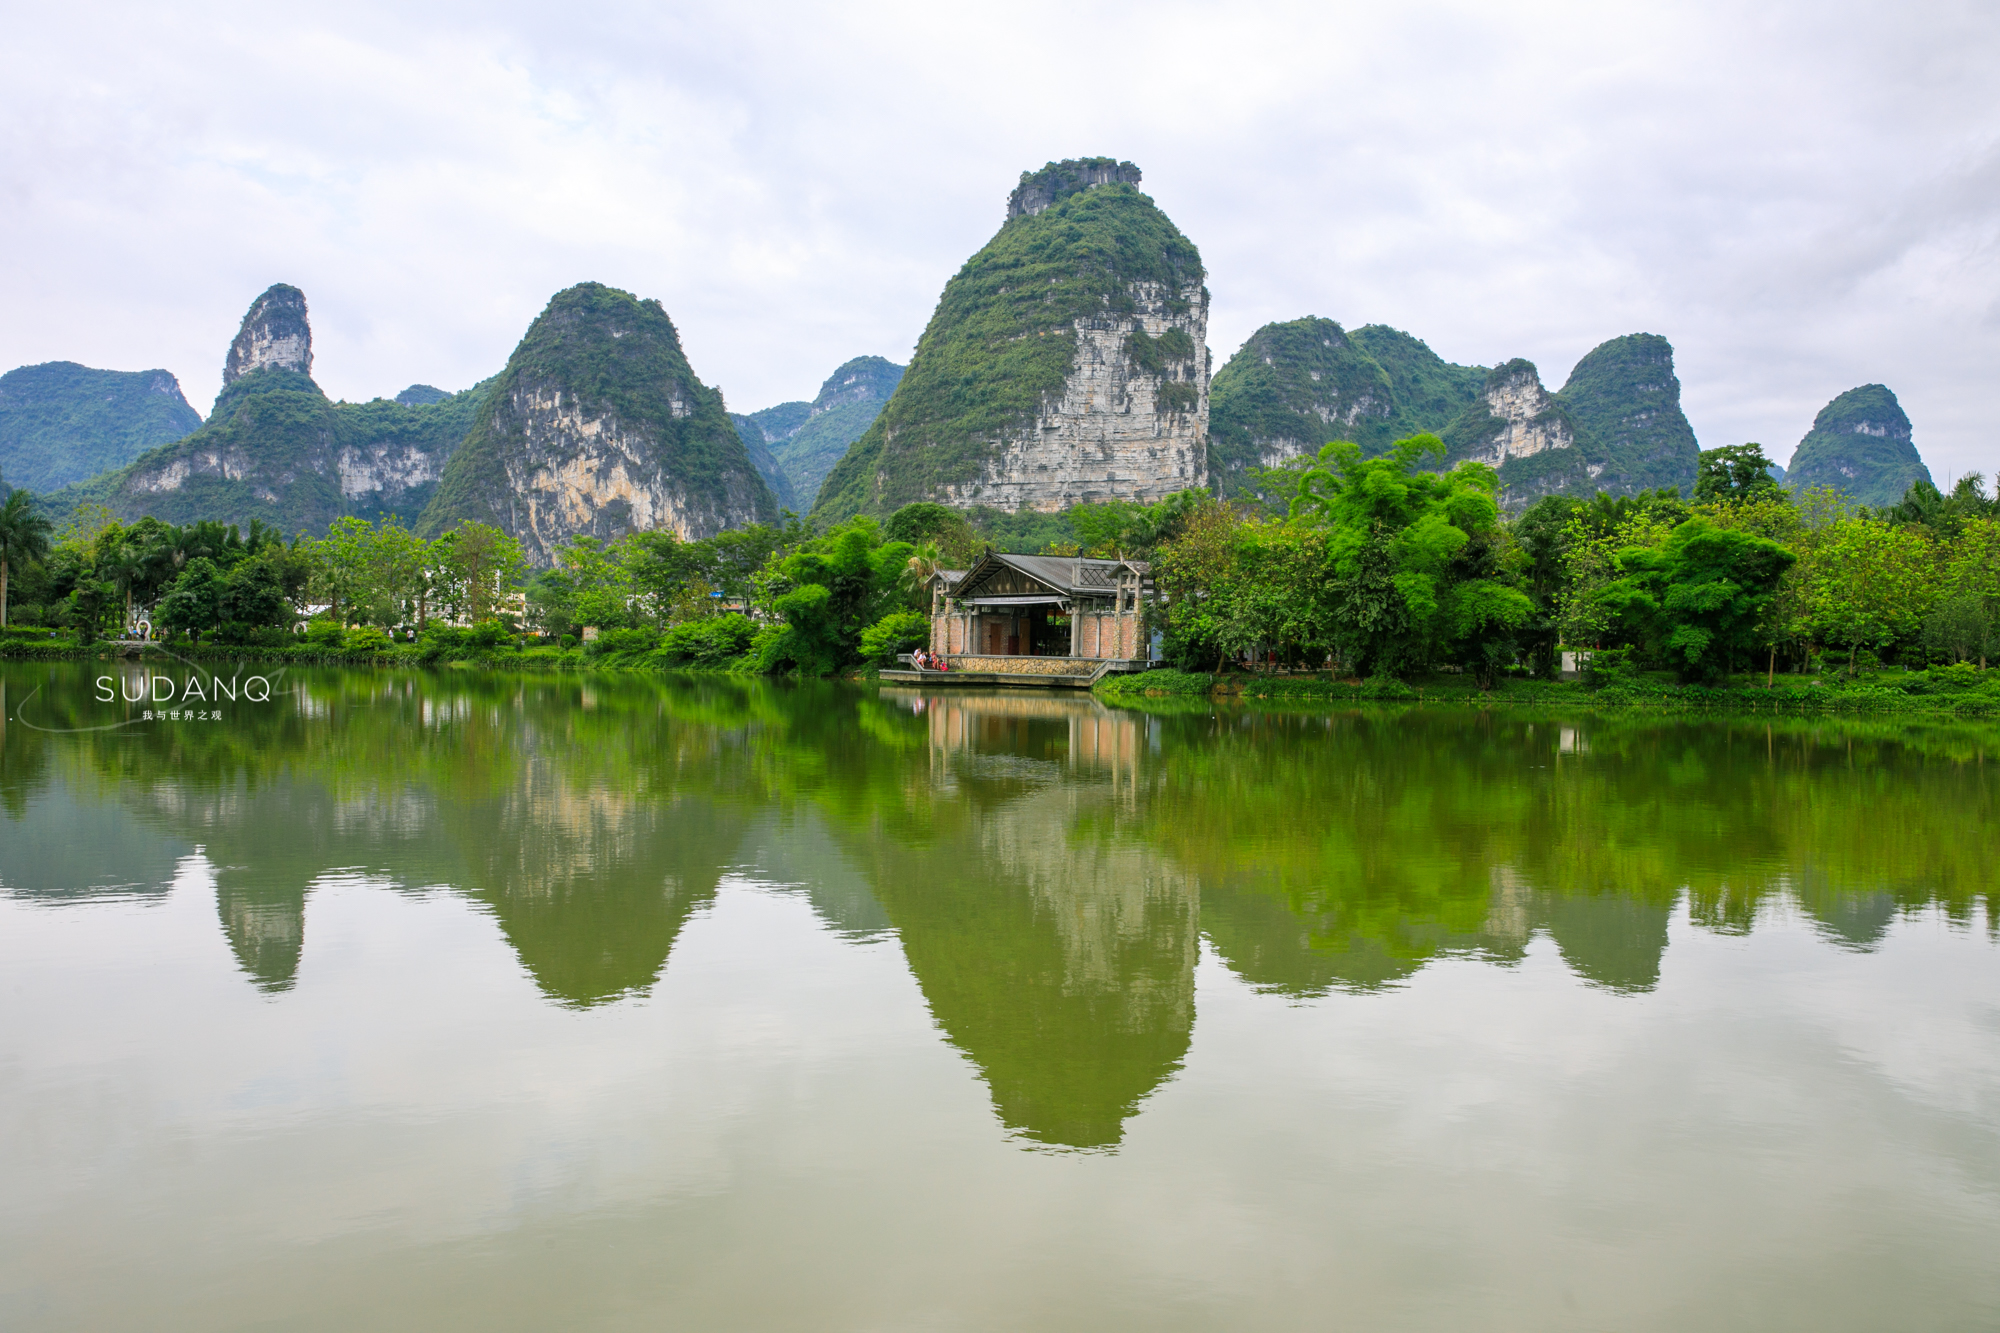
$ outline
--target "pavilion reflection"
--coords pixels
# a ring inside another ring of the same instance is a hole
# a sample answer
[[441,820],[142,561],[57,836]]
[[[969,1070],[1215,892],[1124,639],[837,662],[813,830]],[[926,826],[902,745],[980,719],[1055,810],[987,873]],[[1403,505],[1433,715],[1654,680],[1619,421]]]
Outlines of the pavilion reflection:
[[896,700],[926,717],[929,777],[940,815],[929,838],[890,838],[850,826],[846,850],[865,870],[940,1028],[981,1069],[1001,1120],[1026,1140],[1056,1146],[1102,1149],[1121,1141],[1125,1119],[1180,1065],[1191,1035],[1199,908],[1197,882],[1162,851],[1119,827],[1118,810],[1133,800],[1143,719],[1105,709],[1093,700],[1023,692],[986,695],[901,693]]

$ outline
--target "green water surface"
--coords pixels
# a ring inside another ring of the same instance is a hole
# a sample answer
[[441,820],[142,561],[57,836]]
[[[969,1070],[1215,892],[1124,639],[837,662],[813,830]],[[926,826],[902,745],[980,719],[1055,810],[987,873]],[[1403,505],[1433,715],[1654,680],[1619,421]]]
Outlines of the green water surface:
[[133,667],[8,664],[0,688],[0,1326],[9,1329],[457,1328],[920,1329],[1966,1329],[2000,1327],[2000,957],[1995,948],[2000,736],[1991,726],[1548,715],[1431,709],[1117,711],[1069,694],[867,689],[729,679],[289,671],[224,701],[123,702],[160,686]]

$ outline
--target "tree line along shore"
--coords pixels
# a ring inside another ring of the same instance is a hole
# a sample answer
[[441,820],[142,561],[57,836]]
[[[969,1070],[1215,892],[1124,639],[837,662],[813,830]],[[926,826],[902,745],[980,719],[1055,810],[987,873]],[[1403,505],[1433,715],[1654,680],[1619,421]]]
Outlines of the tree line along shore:
[[863,515],[822,530],[791,515],[690,542],[664,531],[569,539],[538,572],[506,533],[473,521],[426,540],[395,523],[343,517],[317,538],[201,521],[183,526],[86,507],[56,529],[17,491],[0,508],[0,653],[13,658],[84,656],[126,646],[140,626],[165,650],[276,661],[723,670],[812,677],[863,672],[927,641],[932,576],[968,566],[987,547],[1149,560],[1159,669],[1104,681],[1101,696],[1163,700],[1219,693],[1264,698],[1656,701],[1760,707],[1948,710],[1979,715],[2000,704],[2000,680],[1987,666],[2000,652],[2000,504],[1975,473],[1946,493],[1920,481],[1895,506],[1870,510],[1823,489],[1794,494],[1775,485],[1757,445],[1704,451],[1692,496],[1668,489],[1617,498],[1546,496],[1512,519],[1501,513],[1497,474],[1479,462],[1438,468],[1439,441],[1419,434],[1372,458],[1342,442],[1260,476],[1261,504],[1186,491],[1156,503],[1081,504],[1059,514],[997,515],[913,502],[881,522]]

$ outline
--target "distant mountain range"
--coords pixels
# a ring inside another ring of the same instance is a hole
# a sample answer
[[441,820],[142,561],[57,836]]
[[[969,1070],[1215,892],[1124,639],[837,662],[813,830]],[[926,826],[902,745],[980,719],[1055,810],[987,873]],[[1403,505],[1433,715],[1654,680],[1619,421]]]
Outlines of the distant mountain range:
[[150,448],[183,437],[200,425],[201,417],[186,401],[175,376],[164,370],[126,372],[92,369],[68,361],[21,367],[0,376],[0,476],[9,484],[40,492],[51,491],[124,465]]
[[[661,303],[588,282],[555,295],[497,376],[456,394],[415,383],[391,400],[331,402],[312,378],[312,336],[304,292],[275,284],[253,303],[225,357],[223,393],[202,422],[167,371],[110,372],[57,361],[0,375],[0,479],[46,494],[54,510],[98,500],[125,518],[262,520],[287,532],[317,531],[339,516],[395,517],[426,532],[474,517],[511,531],[541,563],[568,537],[666,527],[692,538],[793,509],[823,524],[919,501],[1050,512],[1084,500],[1149,499],[1198,485],[1227,496],[1257,493],[1262,471],[1346,438],[1373,454],[1416,432],[1439,435],[1445,464],[1477,459],[1497,468],[1509,510],[1546,495],[1693,487],[1698,444],[1682,409],[1671,343],[1650,332],[1615,337],[1589,352],[1552,393],[1525,359],[1484,366],[1449,364],[1409,332],[1308,317],[1260,327],[1218,372],[1205,340],[1209,295],[1199,252],[1145,193],[1133,163],[1087,157],[1022,173],[997,234],[948,281],[907,370],[876,355],[843,363],[812,397],[736,415],[695,374]],[[1829,402],[1781,475],[1789,487],[1832,486],[1870,505],[1893,504],[1913,481],[1928,478],[1901,407],[1886,386],[1865,384]]]
[[1445,463],[1479,460],[1499,470],[1506,507],[1518,510],[1544,494],[1627,493],[1664,486],[1693,487],[1698,447],[1681,408],[1670,343],[1654,334],[1635,334],[1605,342],[1578,363],[1561,392],[1547,392],[1533,363],[1516,359],[1490,369],[1446,363],[1415,337],[1380,325],[1348,332],[1330,319],[1308,318],[1263,326],[1216,376],[1211,396],[1210,461],[1220,490],[1254,491],[1256,471],[1317,450],[1331,439],[1351,440],[1376,454],[1395,440],[1426,431],[1441,436]]
[[904,375],[904,368],[877,356],[861,356],[844,363],[823,383],[815,400],[784,403],[732,419],[756,459],[760,454],[771,461],[758,465],[782,507],[799,512],[809,511],[827,475],[856,439],[868,430]]

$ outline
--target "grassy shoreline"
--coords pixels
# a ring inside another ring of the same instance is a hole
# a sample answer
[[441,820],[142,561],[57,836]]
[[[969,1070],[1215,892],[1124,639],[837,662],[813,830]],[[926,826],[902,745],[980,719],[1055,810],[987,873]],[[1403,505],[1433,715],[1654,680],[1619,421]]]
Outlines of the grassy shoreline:
[[[1347,706],[1361,703],[1712,712],[1799,716],[1828,714],[1952,718],[2000,718],[2000,671],[1957,667],[1918,672],[1882,671],[1848,680],[1833,672],[1819,677],[1782,676],[1767,690],[1762,676],[1733,678],[1716,686],[1677,686],[1667,675],[1634,677],[1602,685],[1508,677],[1487,691],[1466,676],[1442,675],[1410,681],[1396,679],[1342,680],[1324,674],[1194,673],[1165,669],[1108,677],[1093,687],[1092,694],[1105,704],[1154,710],[1237,701],[1304,706]],[[174,661],[449,670],[733,674],[747,670],[744,659],[713,663],[670,660],[658,649],[589,651],[579,647],[420,643],[354,652],[305,643],[290,646],[125,644],[114,640],[81,645],[72,638],[10,628],[0,634],[0,661]],[[875,672],[864,668],[845,674],[849,680],[871,683]]]
[[1830,714],[1984,718],[2000,716],[2000,672],[1947,668],[1925,672],[1882,672],[1848,681],[1833,676],[1780,678],[1767,690],[1762,677],[1736,677],[1715,686],[1675,685],[1669,677],[1644,677],[1598,686],[1575,682],[1509,678],[1487,691],[1465,676],[1441,676],[1410,682],[1395,679],[1341,680],[1324,675],[1277,676],[1246,673],[1209,674],[1162,670],[1106,678],[1092,689],[1103,703],[1144,708],[1179,701],[1208,705],[1220,699],[1330,706],[1370,702],[1392,702],[1415,705],[1567,707],[1594,710],[1718,711],[1788,715]]

